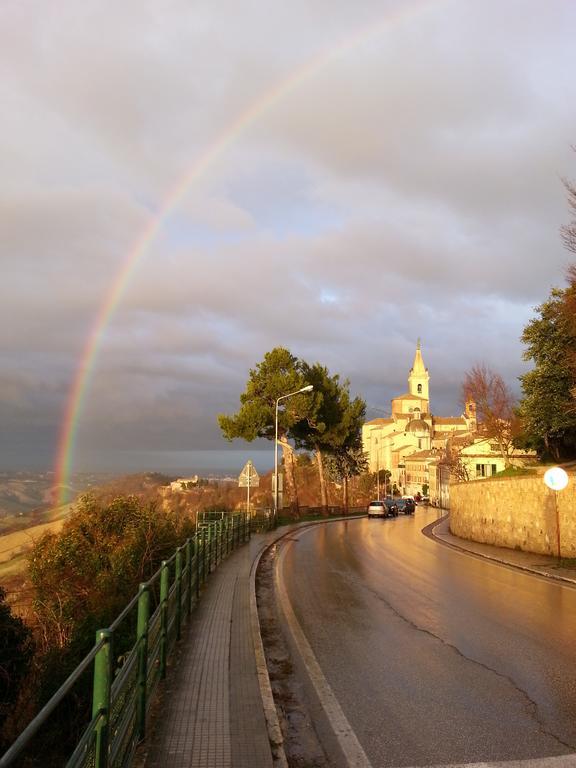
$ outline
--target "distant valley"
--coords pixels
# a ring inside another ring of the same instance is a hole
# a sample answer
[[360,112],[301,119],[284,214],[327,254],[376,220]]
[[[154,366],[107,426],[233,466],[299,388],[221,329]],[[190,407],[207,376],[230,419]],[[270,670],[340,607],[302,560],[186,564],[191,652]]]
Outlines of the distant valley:
[[[53,507],[57,500],[57,489],[55,485],[55,476],[53,472],[35,472],[25,471],[17,472],[1,471],[0,476],[0,527],[4,527],[11,522],[8,518],[35,516]],[[108,482],[114,477],[110,474],[106,475],[98,473],[75,473],[70,480],[70,494],[72,498],[81,492]]]

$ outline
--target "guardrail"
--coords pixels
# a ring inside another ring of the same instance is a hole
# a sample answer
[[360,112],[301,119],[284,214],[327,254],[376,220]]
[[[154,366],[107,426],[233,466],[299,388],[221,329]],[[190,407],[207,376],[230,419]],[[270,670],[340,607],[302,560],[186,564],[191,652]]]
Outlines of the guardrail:
[[[166,675],[168,659],[180,636],[183,623],[198,603],[201,588],[208,576],[231,551],[249,539],[251,525],[245,514],[233,514],[200,521],[196,535],[179,547],[148,581],[140,584],[138,593],[108,628],[98,630],[94,647],[0,759],[0,768],[15,766],[55,710],[71,692],[93,664],[91,720],[67,762],[65,768],[112,768],[129,765],[138,743],[145,738],[147,715],[159,683]],[[126,646],[126,633],[133,638],[131,645],[118,658],[116,645]]]

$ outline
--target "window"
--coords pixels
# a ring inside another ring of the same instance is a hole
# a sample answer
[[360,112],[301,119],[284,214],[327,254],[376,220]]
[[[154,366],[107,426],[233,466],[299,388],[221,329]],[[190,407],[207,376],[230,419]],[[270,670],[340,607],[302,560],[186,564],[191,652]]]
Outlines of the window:
[[476,477],[489,477],[496,474],[497,470],[497,464],[476,464]]
[[420,395],[422,392],[422,384],[418,384],[417,387],[417,391]]

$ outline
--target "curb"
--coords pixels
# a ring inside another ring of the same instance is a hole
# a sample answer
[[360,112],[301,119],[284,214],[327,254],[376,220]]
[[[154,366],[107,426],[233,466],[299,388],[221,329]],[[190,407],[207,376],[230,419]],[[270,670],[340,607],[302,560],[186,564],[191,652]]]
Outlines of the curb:
[[300,529],[332,522],[361,518],[366,515],[355,515],[351,516],[330,518],[323,520],[307,521],[292,525],[285,531],[277,534],[273,540],[262,546],[252,563],[249,576],[250,582],[250,619],[258,679],[265,718],[275,767],[282,768],[289,768],[284,748],[284,741],[272,692],[262,639],[257,607],[255,582],[257,569],[261,559],[266,552],[283,538],[291,533],[295,528]]
[[256,572],[261,559],[265,552],[277,542],[277,538],[271,543],[264,546],[257,555],[252,564],[250,572],[250,617],[258,680],[274,765],[283,768],[289,768],[284,748],[284,740],[279,722],[271,687],[261,635],[261,631],[257,607],[255,582]]
[[438,543],[454,550],[482,560],[487,560],[496,564],[538,576],[543,578],[562,582],[566,585],[576,588],[576,580],[546,571],[541,571],[531,567],[511,562],[502,558],[482,553],[469,549],[462,545],[446,540],[435,533],[435,529],[449,517],[449,513],[427,525],[421,530],[422,534]]

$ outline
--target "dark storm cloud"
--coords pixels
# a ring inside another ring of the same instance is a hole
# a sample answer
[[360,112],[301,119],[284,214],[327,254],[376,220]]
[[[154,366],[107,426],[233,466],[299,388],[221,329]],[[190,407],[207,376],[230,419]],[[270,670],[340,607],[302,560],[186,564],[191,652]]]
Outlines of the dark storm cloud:
[[[117,452],[132,469],[131,450],[180,451],[222,446],[214,416],[235,410],[249,369],[278,344],[350,378],[353,391],[381,408],[404,387],[418,336],[431,374],[432,404],[440,413],[459,413],[459,386],[465,371],[480,359],[501,372],[514,389],[524,366],[519,337],[535,306],[561,281],[568,261],[557,232],[568,217],[561,176],[576,176],[574,121],[576,55],[572,39],[576,11],[568,1],[387,3],[305,2],[234,5],[225,0],[202,4],[93,0],[45,4],[29,1],[0,8],[0,98],[4,106],[0,155],[0,256],[2,267],[0,415],[3,429],[2,461],[14,454],[22,464],[52,459],[68,393],[98,311],[147,225],[213,142],[225,134],[234,139],[179,198],[141,258],[104,333],[79,424],[77,461],[93,462],[99,451]],[[302,66],[308,74],[239,132],[231,130],[237,118]],[[366,31],[332,58],[320,55]]]

